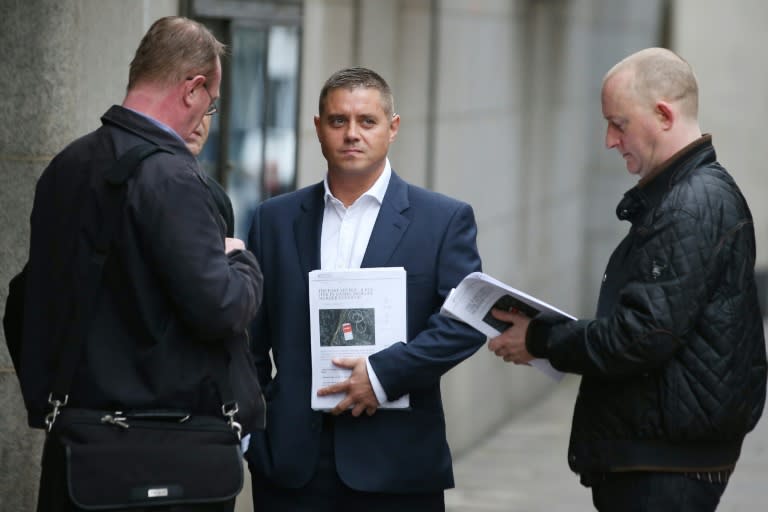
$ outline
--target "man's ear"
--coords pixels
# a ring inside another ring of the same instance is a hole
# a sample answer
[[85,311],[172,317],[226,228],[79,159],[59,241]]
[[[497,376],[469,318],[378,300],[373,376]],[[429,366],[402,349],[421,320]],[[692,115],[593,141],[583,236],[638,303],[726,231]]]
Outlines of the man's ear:
[[203,93],[205,92],[199,89],[205,85],[206,77],[202,75],[197,75],[193,77],[188,79],[184,83],[184,102],[187,107],[191,106],[194,100],[195,100],[194,95]]
[[400,116],[395,113],[390,121],[390,142],[393,142],[395,139],[399,130],[400,122]]
[[668,103],[664,101],[659,101],[656,105],[655,109],[655,113],[664,130],[670,130],[676,121],[677,113],[672,106]]

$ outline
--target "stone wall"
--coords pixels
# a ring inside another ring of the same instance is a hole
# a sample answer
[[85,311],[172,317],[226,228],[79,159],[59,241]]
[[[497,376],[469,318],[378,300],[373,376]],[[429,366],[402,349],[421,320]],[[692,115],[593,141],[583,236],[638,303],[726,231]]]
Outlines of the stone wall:
[[[30,0],[22,2],[0,2],[0,45],[3,49],[3,57],[0,61],[0,74],[3,78],[0,105],[3,119],[0,128],[0,311],[4,311],[9,279],[21,269],[28,253],[29,235],[29,219],[36,180],[51,158],[73,139],[97,127],[100,116],[112,103],[121,103],[127,81],[128,65],[141,36],[157,17],[177,12],[177,1],[67,0]],[[0,441],[0,511],[27,511],[35,508],[43,433],[26,427],[26,416],[16,376],[4,342],[4,335],[0,333]]]

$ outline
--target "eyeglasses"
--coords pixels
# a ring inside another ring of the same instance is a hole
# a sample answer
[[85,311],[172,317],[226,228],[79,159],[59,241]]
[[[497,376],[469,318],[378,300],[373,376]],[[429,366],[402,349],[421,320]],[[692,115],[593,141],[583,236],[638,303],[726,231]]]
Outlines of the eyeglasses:
[[[217,113],[219,109],[217,104],[218,102],[218,98],[213,98],[211,94],[205,85],[202,85],[203,89],[205,90],[208,95],[210,99],[210,103],[208,108],[205,113],[206,116],[210,116]],[[185,80],[191,80],[196,78],[192,76],[188,76]]]
[[217,103],[219,98],[213,98],[209,91],[208,91],[207,87],[203,86],[204,89],[208,95],[210,99],[210,103],[208,108],[205,113],[206,116],[210,116],[218,112],[218,107]]

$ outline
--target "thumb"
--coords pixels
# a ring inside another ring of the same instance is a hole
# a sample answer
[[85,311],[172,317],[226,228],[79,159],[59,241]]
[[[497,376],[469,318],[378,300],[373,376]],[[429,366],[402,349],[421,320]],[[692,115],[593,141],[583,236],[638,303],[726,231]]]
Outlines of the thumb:
[[338,367],[351,369],[354,368],[357,358],[333,358],[332,363]]

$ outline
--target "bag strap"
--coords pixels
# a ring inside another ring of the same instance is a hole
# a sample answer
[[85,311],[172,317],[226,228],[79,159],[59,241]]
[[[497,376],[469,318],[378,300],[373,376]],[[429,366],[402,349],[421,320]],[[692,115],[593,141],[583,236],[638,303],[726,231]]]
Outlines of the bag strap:
[[149,143],[135,146],[122,155],[104,175],[104,179],[107,184],[104,207],[103,222],[99,233],[94,242],[94,249],[89,260],[84,280],[74,309],[73,322],[74,328],[69,328],[65,342],[59,349],[57,366],[52,387],[51,399],[58,400],[62,406],[66,404],[84,339],[87,335],[97,293],[100,286],[103,269],[121,217],[120,212],[123,205],[126,192],[126,183],[142,160],[159,151],[169,151]]
[[94,247],[87,264],[85,274],[73,312],[72,325],[58,351],[57,364],[51,391],[48,401],[53,410],[45,418],[46,427],[50,430],[61,407],[67,404],[71,386],[83,346],[83,340],[87,337],[98,291],[101,285],[104,266],[108,258],[119,224],[127,190],[127,183],[143,160],[158,152],[173,153],[168,149],[149,143],[144,143],[133,147],[123,154],[103,175],[106,184],[103,208],[103,223],[93,243]]

